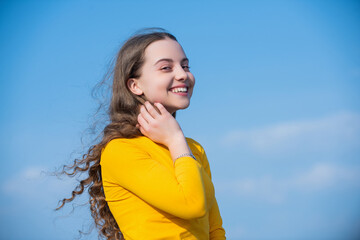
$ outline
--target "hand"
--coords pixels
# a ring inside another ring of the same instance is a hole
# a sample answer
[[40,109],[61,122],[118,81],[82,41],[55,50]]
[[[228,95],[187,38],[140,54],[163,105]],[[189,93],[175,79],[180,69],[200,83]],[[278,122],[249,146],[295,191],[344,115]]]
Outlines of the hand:
[[140,112],[137,119],[139,124],[139,128],[142,134],[146,136],[155,142],[162,144],[168,147],[174,143],[181,141],[185,138],[181,129],[178,123],[175,119],[165,108],[162,104],[158,103],[153,104],[159,109],[159,113],[147,100],[145,104],[140,107]]

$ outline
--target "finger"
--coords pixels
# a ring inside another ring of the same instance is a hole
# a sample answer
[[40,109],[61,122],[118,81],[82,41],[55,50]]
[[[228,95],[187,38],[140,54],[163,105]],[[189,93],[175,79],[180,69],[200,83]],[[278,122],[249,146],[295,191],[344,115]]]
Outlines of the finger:
[[146,121],[142,115],[143,114],[139,114],[137,119],[140,126],[141,127],[143,127],[148,126],[148,122]]
[[140,109],[140,113],[145,120],[149,123],[151,123],[154,119],[151,115],[147,110],[145,107],[146,106],[141,106]]
[[146,136],[147,136],[146,133],[146,132],[143,127],[140,126],[139,129],[142,134]]
[[157,107],[162,115],[169,113],[164,106],[160,103],[155,103],[154,105]]
[[156,118],[160,114],[150,102],[146,101],[144,105],[145,106],[147,110],[153,118]]

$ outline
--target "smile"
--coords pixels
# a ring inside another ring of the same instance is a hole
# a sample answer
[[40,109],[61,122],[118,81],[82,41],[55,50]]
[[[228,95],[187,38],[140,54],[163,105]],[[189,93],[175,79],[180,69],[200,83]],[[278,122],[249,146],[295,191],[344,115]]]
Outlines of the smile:
[[170,89],[171,92],[176,93],[181,93],[179,92],[183,93],[187,93],[188,89],[187,87],[180,87],[176,88]]

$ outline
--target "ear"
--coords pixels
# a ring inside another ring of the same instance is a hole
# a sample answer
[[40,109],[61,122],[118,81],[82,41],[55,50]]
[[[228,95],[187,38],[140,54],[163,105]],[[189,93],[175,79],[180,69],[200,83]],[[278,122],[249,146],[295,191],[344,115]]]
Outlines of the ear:
[[127,80],[127,86],[131,92],[135,94],[136,95],[142,95],[143,93],[143,92],[140,88],[138,82],[138,80],[134,78],[131,78]]

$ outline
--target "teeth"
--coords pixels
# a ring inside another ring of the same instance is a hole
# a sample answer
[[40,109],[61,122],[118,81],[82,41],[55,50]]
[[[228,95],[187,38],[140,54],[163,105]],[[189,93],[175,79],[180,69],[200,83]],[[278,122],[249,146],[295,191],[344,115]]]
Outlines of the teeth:
[[187,88],[186,87],[184,88],[180,87],[182,88],[174,88],[170,90],[175,93],[180,92],[187,92]]

